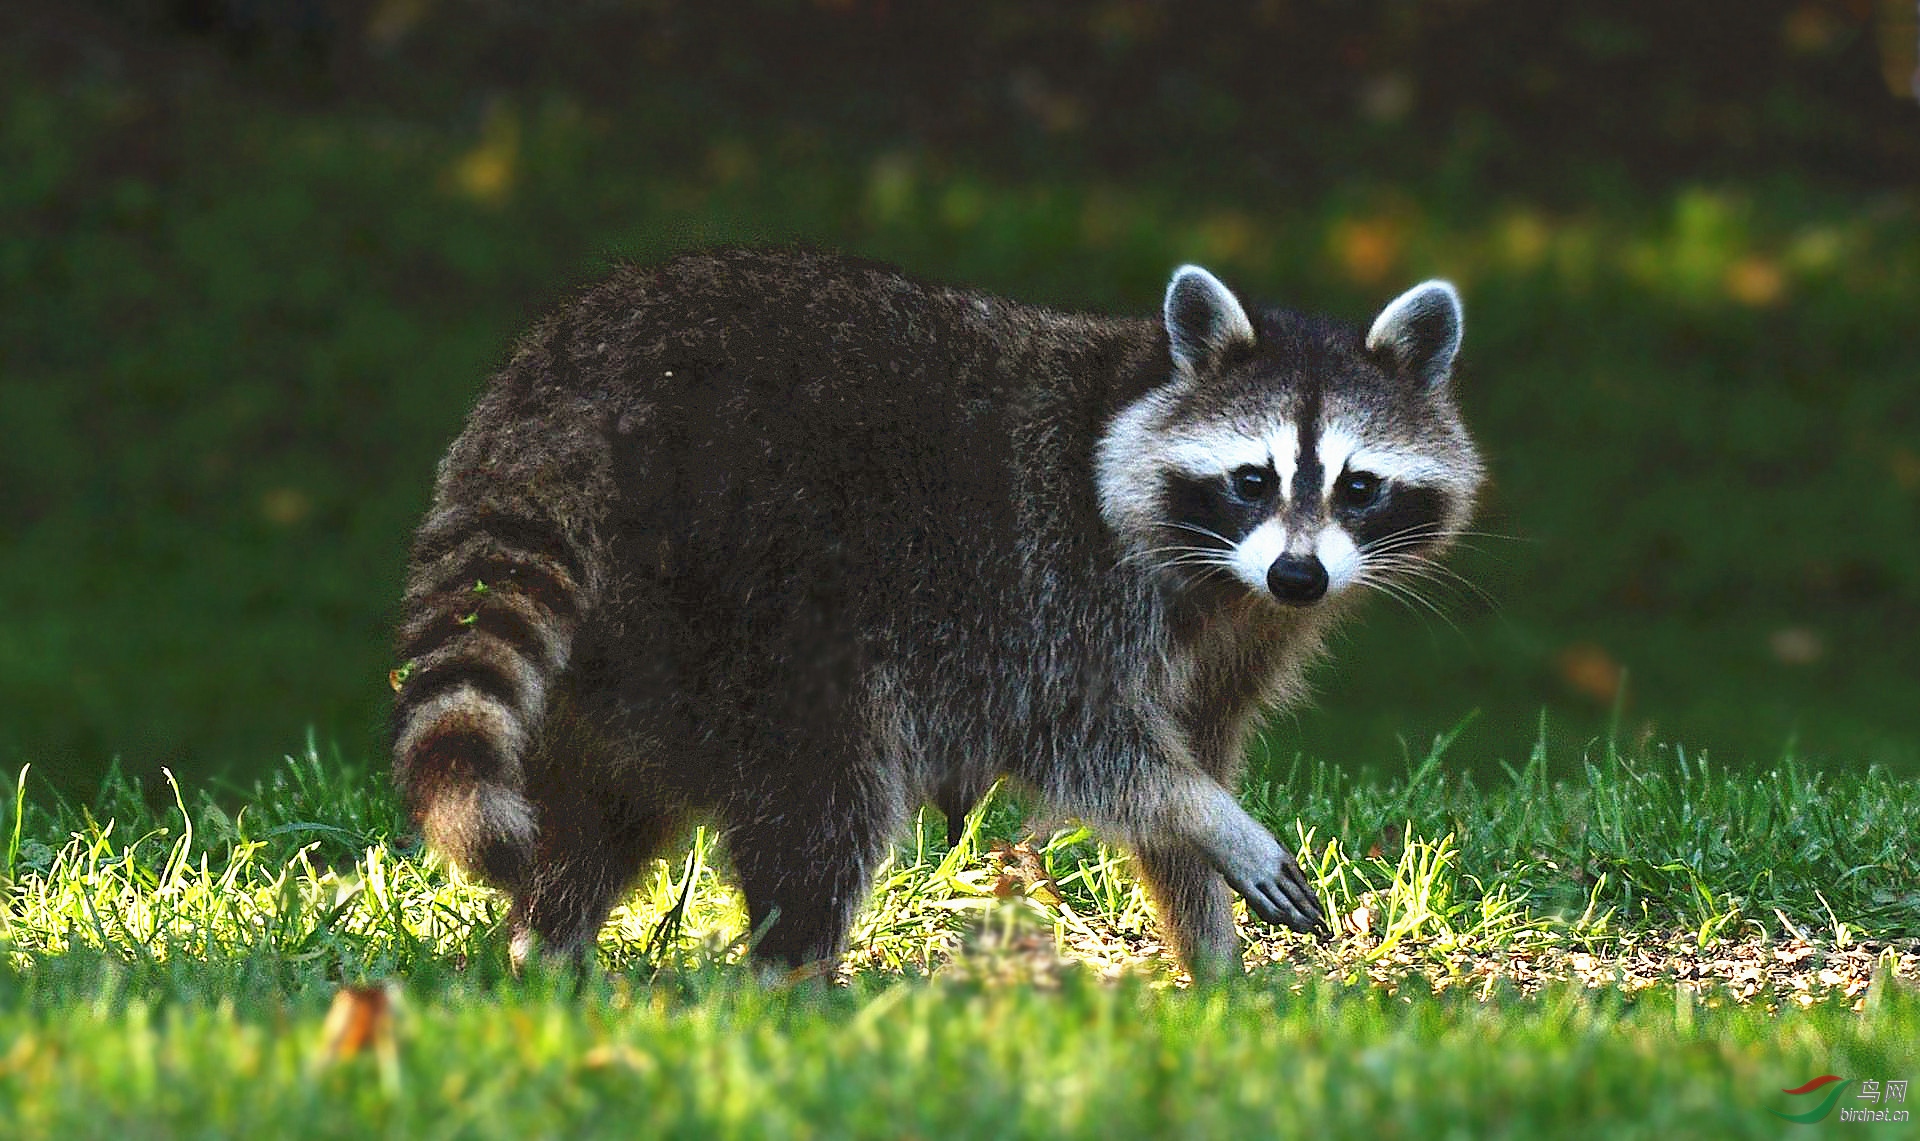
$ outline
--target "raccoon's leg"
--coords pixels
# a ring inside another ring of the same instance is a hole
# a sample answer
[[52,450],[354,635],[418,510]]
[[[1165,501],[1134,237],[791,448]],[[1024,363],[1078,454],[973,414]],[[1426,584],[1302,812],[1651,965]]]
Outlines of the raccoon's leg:
[[[1162,929],[1196,982],[1239,973],[1241,966],[1240,940],[1232,911],[1232,892],[1220,870],[1206,854],[1188,843],[1147,842],[1134,852],[1141,876],[1155,904]],[[1237,784],[1240,758],[1244,753],[1247,720],[1244,714],[1221,716],[1193,716],[1184,722],[1197,766],[1225,790]]]
[[1240,964],[1239,939],[1231,908],[1231,893],[1225,880],[1206,857],[1186,845],[1144,845],[1135,852],[1136,864],[1153,900],[1162,927],[1195,981],[1210,980],[1236,973]]
[[[771,786],[760,784],[752,814],[732,819],[727,842],[746,900],[752,930],[757,937],[753,955],[762,964],[793,967],[832,962],[843,952],[852,918],[867,898],[872,871],[883,855],[901,812],[883,794],[852,779],[792,776]],[[815,773],[845,772],[830,762],[815,769]]]
[[1211,778],[1183,767],[1170,775],[1158,789],[1140,798],[1148,813],[1159,818],[1144,835],[1180,837],[1207,858],[1260,919],[1304,933],[1324,929],[1325,920],[1313,888],[1294,856],[1244,810],[1228,790]]
[[1172,784],[1166,805],[1175,806],[1169,833],[1184,837],[1207,857],[1260,919],[1304,933],[1323,930],[1326,922],[1315,893],[1294,855],[1250,816],[1221,784],[1197,773],[1181,773]]
[[545,804],[534,859],[527,879],[515,890],[510,920],[512,961],[517,970],[537,949],[554,958],[569,958],[582,965],[591,953],[606,918],[645,861],[657,855],[679,827],[678,815],[657,811],[627,812],[618,816],[576,800],[557,812]]
[[516,969],[538,948],[550,956],[585,962],[611,909],[645,861],[657,855],[680,827],[683,812],[663,801],[641,799],[654,783],[638,776],[647,766],[648,751],[607,738],[579,713],[571,685],[562,685],[528,764],[528,795],[539,808],[538,829],[527,874],[514,888],[510,920],[512,956]]
[[1136,849],[1183,844],[1204,857],[1262,920],[1305,933],[1323,929],[1326,923],[1313,888],[1292,853],[1250,816],[1220,781],[1202,771],[1180,742],[1144,723],[1121,728],[1108,746],[1034,775],[1052,802]]
[[965,835],[967,815],[977,806],[985,791],[981,781],[969,774],[965,776],[951,776],[933,794],[933,805],[945,815],[948,849],[957,848]]

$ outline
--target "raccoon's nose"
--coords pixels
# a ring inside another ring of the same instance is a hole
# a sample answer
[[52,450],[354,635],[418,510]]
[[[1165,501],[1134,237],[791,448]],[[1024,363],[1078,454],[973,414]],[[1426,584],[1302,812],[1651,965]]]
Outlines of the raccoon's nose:
[[1322,562],[1315,556],[1300,557],[1288,555],[1277,559],[1270,568],[1268,576],[1269,589],[1279,601],[1292,605],[1305,605],[1315,602],[1326,594],[1329,583],[1329,576]]

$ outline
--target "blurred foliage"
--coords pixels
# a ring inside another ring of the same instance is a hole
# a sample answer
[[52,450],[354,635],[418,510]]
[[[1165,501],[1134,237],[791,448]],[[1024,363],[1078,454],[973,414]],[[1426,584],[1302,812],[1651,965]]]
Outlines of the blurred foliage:
[[1751,3],[1038,4],[530,3],[101,0],[91,5],[0,5],[0,617],[0,760],[28,759],[81,789],[118,753],[130,771],[261,770],[313,725],[352,755],[378,755],[391,621],[406,535],[423,508],[434,461],[516,331],[613,256],[646,259],[707,242],[805,240],[899,261],[917,272],[1055,304],[1149,312],[1172,264],[1200,259],[1260,295],[1362,318],[1406,281],[1444,272],[1468,289],[1468,368],[1461,391],[1498,476],[1482,546],[1459,564],[1499,605],[1465,593],[1446,608],[1459,633],[1381,607],[1340,646],[1322,705],[1283,723],[1277,741],[1357,763],[1397,764],[1396,734],[1418,740],[1484,708],[1456,757],[1524,755],[1542,706],[1575,745],[1610,725],[1766,763],[1791,739],[1820,759],[1920,767],[1919,652],[1903,637],[1920,617],[1920,408],[1909,327],[1920,300],[1920,109],[1893,96],[1865,4]]
[[1595,164],[1641,178],[1746,176],[1794,165],[1865,181],[1911,181],[1920,171],[1920,120],[1892,61],[1911,53],[1911,4],[1882,0],[1876,47],[1876,0],[1397,0],[1369,5],[1327,0],[1122,0],[962,3],[916,0],[610,0],[566,5],[527,0],[107,0],[100,7],[126,28],[198,33],[310,98],[456,107],[479,86],[510,93],[566,91],[599,110],[655,112],[669,101],[708,129],[743,130],[771,121],[844,140],[915,145],[990,163],[1000,175],[1049,176],[1070,168],[1123,178],[1164,177],[1179,167],[1193,183],[1258,193],[1318,192],[1358,175],[1393,178],[1434,175],[1578,196]]

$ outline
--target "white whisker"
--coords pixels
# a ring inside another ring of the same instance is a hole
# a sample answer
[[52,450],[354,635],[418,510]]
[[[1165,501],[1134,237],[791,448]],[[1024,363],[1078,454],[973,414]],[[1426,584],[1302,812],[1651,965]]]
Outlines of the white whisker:
[[1190,531],[1212,539],[1229,548],[1235,545],[1232,541],[1217,533],[1204,527],[1182,521],[1173,521],[1164,525],[1179,529]]
[[1399,602],[1417,615],[1423,609],[1439,619],[1463,638],[1464,632],[1445,611],[1424,595],[1402,583],[1371,576],[1365,570],[1353,580],[1356,584],[1372,589]]

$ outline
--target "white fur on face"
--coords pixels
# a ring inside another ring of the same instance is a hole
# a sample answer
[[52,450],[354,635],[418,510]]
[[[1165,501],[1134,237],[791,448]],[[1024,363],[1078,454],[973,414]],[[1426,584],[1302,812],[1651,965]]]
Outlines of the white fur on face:
[[[1114,418],[1098,445],[1095,468],[1102,513],[1118,534],[1143,546],[1160,520],[1161,475],[1171,469],[1197,480],[1225,480],[1242,467],[1270,469],[1280,482],[1280,503],[1291,503],[1308,489],[1294,486],[1299,470],[1299,425],[1278,417],[1250,424],[1166,425],[1180,393],[1178,381],[1145,395]],[[1220,564],[1251,591],[1267,592],[1270,567],[1281,555],[1317,556],[1327,570],[1329,594],[1344,590],[1362,576],[1363,557],[1350,533],[1333,521],[1308,529],[1288,528],[1283,509],[1258,524],[1227,551]],[[1313,441],[1322,469],[1320,495],[1329,502],[1342,475],[1361,471],[1401,485],[1448,486],[1460,477],[1443,459],[1387,444],[1370,444],[1354,426],[1336,419],[1324,426]]]
[[1445,483],[1450,473],[1447,468],[1430,457],[1391,448],[1369,447],[1358,436],[1339,424],[1328,425],[1320,436],[1318,451],[1323,467],[1323,496],[1331,496],[1336,481],[1347,471],[1371,473],[1391,483],[1410,484]]
[[1323,528],[1316,541],[1316,553],[1328,573],[1328,592],[1333,594],[1351,584],[1360,572],[1362,563],[1360,554],[1350,535],[1339,525]]
[[1278,519],[1268,519],[1260,524],[1232,548],[1229,561],[1233,574],[1255,591],[1268,590],[1268,573],[1273,564],[1287,548],[1288,531]]
[[1151,391],[1125,408],[1108,425],[1096,447],[1094,467],[1096,487],[1103,519],[1120,535],[1134,534],[1151,525],[1157,506],[1157,481],[1153,459],[1164,442],[1159,430],[1161,421],[1172,406],[1174,394],[1171,386]]
[[1206,478],[1225,474],[1246,466],[1265,468],[1274,458],[1269,440],[1234,432],[1211,432],[1186,435],[1168,442],[1162,454],[1168,462],[1191,477]]
[[1298,430],[1290,421],[1274,420],[1255,430],[1221,424],[1168,428],[1166,422],[1180,394],[1182,382],[1177,380],[1137,399],[1111,420],[1095,448],[1095,482],[1103,518],[1119,534],[1137,539],[1159,522],[1161,475],[1170,468],[1196,480],[1223,479],[1243,466],[1273,470],[1285,496],[1297,466]]
[[1280,494],[1283,502],[1290,500],[1294,494],[1293,481],[1298,468],[1299,450],[1299,432],[1295,425],[1288,421],[1279,421],[1269,429],[1266,439],[1267,447],[1274,465],[1274,470],[1280,482]]
[[1298,465],[1298,429],[1291,421],[1275,420],[1258,433],[1226,428],[1185,432],[1166,443],[1161,453],[1172,465],[1193,478],[1203,479],[1227,475],[1243,467],[1270,468],[1279,479],[1283,499],[1290,494],[1291,481]]

